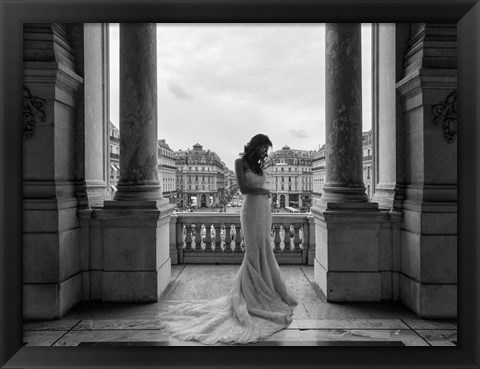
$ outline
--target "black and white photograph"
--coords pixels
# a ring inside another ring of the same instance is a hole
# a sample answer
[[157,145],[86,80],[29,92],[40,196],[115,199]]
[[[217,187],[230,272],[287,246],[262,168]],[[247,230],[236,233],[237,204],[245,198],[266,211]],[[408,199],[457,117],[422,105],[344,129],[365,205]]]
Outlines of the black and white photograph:
[[307,345],[400,345],[423,346],[455,345],[457,338],[457,137],[456,24],[376,24],[342,23],[278,25],[199,25],[138,23],[116,24],[25,24],[24,29],[24,338],[28,345],[52,346],[154,344],[286,344],[296,340]]
[[63,347],[94,350],[140,347],[162,350],[191,347],[202,350],[257,347],[261,350],[295,347],[323,350],[327,348],[405,350],[413,347],[432,352],[462,348],[461,293],[463,286],[462,250],[470,243],[478,249],[471,224],[461,212],[469,187],[464,185],[467,160],[460,135],[468,119],[459,112],[471,103],[461,95],[466,72],[460,68],[464,44],[456,21],[419,21],[405,22],[161,22],[111,21],[22,22],[22,93],[20,223],[22,350]]

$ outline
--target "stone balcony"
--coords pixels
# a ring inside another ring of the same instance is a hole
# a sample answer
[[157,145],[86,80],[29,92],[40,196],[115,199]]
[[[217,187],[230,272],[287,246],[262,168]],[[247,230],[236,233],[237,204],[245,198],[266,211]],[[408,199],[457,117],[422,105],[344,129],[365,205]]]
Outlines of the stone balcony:
[[[196,213],[176,213],[171,216],[170,225],[170,254],[172,258],[172,264],[240,264],[243,258],[244,244],[243,233],[240,222],[240,215],[236,213],[220,213],[198,212]],[[272,217],[272,247],[279,264],[304,264],[313,265],[315,253],[314,244],[315,235],[313,217],[308,214],[288,214],[274,213]]]

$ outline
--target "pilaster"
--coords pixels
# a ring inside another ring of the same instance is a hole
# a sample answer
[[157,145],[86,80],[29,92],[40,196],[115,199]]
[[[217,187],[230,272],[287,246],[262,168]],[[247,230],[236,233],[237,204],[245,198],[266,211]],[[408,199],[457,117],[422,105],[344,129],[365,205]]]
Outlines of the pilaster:
[[455,318],[457,313],[456,299],[457,283],[456,265],[457,255],[457,149],[456,132],[457,128],[456,99],[456,26],[424,24],[415,24],[412,28],[412,33],[405,61],[404,78],[396,84],[401,100],[406,130],[405,183],[405,200],[403,204],[404,218],[401,229],[401,264],[400,295],[403,302],[421,316],[427,318]]
[[60,24],[25,24],[24,29],[24,89],[23,102],[24,116],[23,169],[24,299],[24,319],[51,319],[60,318],[81,299],[80,244],[80,229],[76,213],[78,204],[75,194],[75,181],[73,168],[75,163],[75,113],[78,95],[84,80],[77,74],[68,26]]

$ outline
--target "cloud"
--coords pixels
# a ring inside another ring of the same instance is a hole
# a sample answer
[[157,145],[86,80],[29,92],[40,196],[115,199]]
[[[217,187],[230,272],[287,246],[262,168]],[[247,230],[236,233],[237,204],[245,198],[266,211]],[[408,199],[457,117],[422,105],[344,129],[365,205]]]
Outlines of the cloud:
[[167,81],[167,85],[168,89],[176,98],[184,100],[192,100],[193,96],[186,91],[178,82],[174,81]]
[[294,136],[300,138],[304,138],[308,136],[307,132],[303,129],[290,129],[289,132],[290,133]]

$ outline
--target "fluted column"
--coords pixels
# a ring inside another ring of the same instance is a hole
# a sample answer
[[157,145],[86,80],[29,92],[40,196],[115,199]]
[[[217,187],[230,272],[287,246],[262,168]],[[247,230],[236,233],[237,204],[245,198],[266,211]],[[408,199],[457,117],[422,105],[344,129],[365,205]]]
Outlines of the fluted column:
[[156,27],[154,23],[121,23],[120,28],[120,150],[120,176],[115,200],[158,200],[162,198],[161,187],[158,180],[157,159],[157,92],[156,51]]
[[322,201],[325,205],[329,202],[338,202],[343,203],[368,201],[363,181],[362,154],[362,131],[361,56],[361,23],[327,23],[326,28],[326,165],[326,177],[322,195]]

